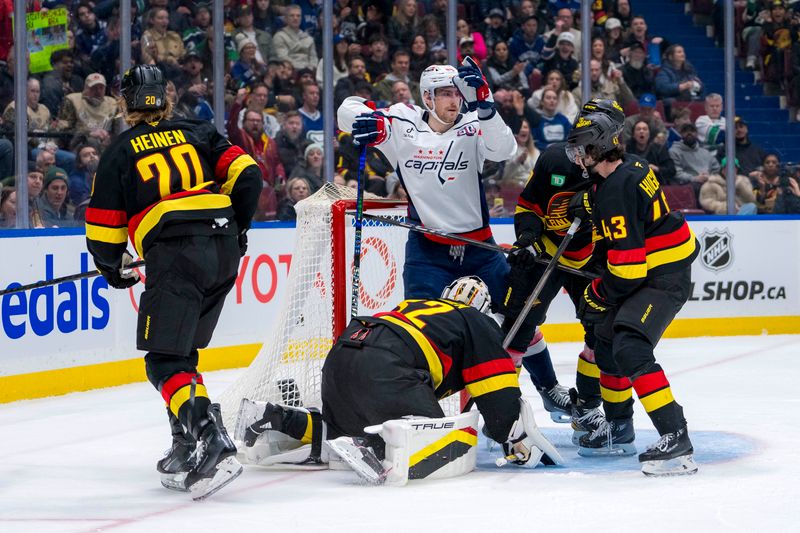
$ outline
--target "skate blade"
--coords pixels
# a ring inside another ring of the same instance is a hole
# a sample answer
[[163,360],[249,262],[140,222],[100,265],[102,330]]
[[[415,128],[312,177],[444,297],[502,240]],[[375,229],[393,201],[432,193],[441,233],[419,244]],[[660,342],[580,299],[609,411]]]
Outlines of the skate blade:
[[580,442],[579,442],[581,437],[589,433],[588,431],[576,430],[573,427],[573,431],[572,440],[573,445],[579,446]]
[[173,474],[161,473],[161,482],[162,486],[170,490],[181,492],[189,492],[189,489],[186,484],[187,471]]
[[597,448],[590,448],[579,446],[577,453],[583,457],[621,457],[635,455],[637,452],[635,444],[631,443],[614,443],[611,448],[607,447]]
[[198,481],[189,487],[194,501],[200,501],[205,499],[214,494],[238,477],[243,471],[243,467],[235,457],[229,457],[217,464],[215,473],[213,477],[205,478]]
[[361,479],[370,484],[375,485],[381,485],[385,483],[388,472],[382,465],[379,460],[372,451],[355,443],[352,438],[342,437],[337,439],[326,441],[327,446],[353,470]]
[[571,423],[571,419],[572,419],[571,415],[565,412],[559,411],[553,411],[549,413],[550,417],[553,422],[564,424],[567,423]]
[[698,472],[699,468],[693,459],[692,454],[671,459],[660,461],[646,461],[642,463],[642,471],[646,476],[655,477],[661,477],[685,475],[692,475]]

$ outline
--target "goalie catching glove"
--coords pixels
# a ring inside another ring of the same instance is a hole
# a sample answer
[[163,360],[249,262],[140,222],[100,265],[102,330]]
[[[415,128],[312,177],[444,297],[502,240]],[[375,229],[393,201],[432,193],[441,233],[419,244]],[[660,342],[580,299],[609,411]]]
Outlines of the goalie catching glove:
[[510,462],[520,466],[531,462],[535,466],[540,462],[545,465],[564,465],[563,459],[555,448],[543,435],[536,424],[532,407],[526,398],[520,397],[520,414],[518,419],[514,422],[506,442],[502,444],[504,456],[496,461],[497,466],[502,466]]
[[133,258],[127,251],[123,253],[120,264],[118,268],[107,269],[96,263],[97,270],[106,280],[111,287],[118,289],[125,289],[133,286],[139,281],[140,277],[138,272],[132,269],[126,270],[129,264],[133,262]]
[[462,62],[462,66],[458,68],[458,75],[453,78],[453,83],[462,95],[469,111],[473,111],[478,110],[479,118],[488,118],[491,113],[494,109],[494,103],[493,96],[487,81],[478,65],[471,57],[467,56]]

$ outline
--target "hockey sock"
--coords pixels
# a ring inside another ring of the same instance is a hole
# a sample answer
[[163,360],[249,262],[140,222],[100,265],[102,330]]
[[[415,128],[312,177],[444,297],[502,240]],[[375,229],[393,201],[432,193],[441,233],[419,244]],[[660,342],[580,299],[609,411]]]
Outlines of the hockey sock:
[[207,413],[210,402],[201,374],[194,372],[179,372],[166,380],[160,387],[161,394],[172,414],[176,416],[194,437],[198,438],[200,431],[207,417]]
[[660,365],[655,363],[648,368],[646,373],[636,377],[633,381],[633,386],[640,400],[660,435],[676,431],[686,425],[682,407],[675,400],[672,394],[671,387]]
[[629,378],[622,376],[618,376],[607,374],[601,372],[599,380],[605,415],[608,420],[616,420],[633,418],[633,404],[631,382]]
[[583,350],[579,355],[576,376],[576,388],[578,392],[578,397],[584,406],[591,407],[595,407],[599,406],[601,401],[600,384],[599,382],[600,372],[595,361],[594,350],[585,345]]
[[321,433],[322,429],[322,422],[321,415],[315,411],[308,412],[294,409],[284,409],[282,425],[282,432],[297,440],[305,444],[311,443],[315,435]]
[[557,380],[547,345],[542,333],[537,329],[536,335],[527,349],[522,359],[522,364],[529,373],[533,383],[537,390],[549,390],[557,384]]

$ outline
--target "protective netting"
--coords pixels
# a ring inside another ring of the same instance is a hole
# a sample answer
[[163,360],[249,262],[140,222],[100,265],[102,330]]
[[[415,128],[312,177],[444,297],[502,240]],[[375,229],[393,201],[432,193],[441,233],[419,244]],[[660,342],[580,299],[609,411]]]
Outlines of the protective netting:
[[[351,200],[347,205],[354,207],[355,189],[327,184],[322,189],[296,206],[297,225],[293,255],[281,312],[256,358],[237,380],[219,398],[227,427],[232,429],[241,398],[301,406],[320,406],[320,380],[323,361],[332,345],[335,329],[343,327],[349,318],[354,240],[353,215],[346,215],[338,220],[340,240],[334,244],[336,232],[333,205],[340,201]],[[371,314],[394,307],[403,298],[402,269],[407,230],[365,220],[362,238],[359,314]],[[385,216],[402,217],[406,209],[379,207],[368,212]],[[340,320],[335,324],[335,306],[339,307]]]

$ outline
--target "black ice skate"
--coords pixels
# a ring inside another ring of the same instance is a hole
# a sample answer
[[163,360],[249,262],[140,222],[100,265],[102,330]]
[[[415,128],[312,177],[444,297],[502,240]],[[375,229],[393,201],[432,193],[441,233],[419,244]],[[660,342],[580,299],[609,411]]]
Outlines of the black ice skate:
[[693,447],[688,435],[687,427],[685,426],[677,431],[664,434],[655,444],[648,447],[646,451],[639,455],[639,461],[642,465],[642,472],[649,476],[663,476],[686,475],[695,474],[699,469],[693,458]]
[[192,498],[197,501],[207,498],[231,482],[242,473],[243,467],[236,458],[237,449],[227,433],[223,425],[219,404],[211,404],[208,409],[208,419],[199,436],[195,453],[195,465],[187,475],[186,484],[192,494]]
[[543,400],[545,410],[549,412],[552,420],[558,423],[569,423],[571,420],[571,403],[569,394],[569,390],[565,387],[557,383],[552,388],[547,390],[541,389],[537,389]]
[[194,465],[193,455],[196,445],[195,439],[189,435],[185,434],[178,419],[168,411],[173,440],[171,448],[165,452],[165,456],[157,462],[157,469],[161,474],[161,483],[165,488],[182,492],[189,492],[185,482],[187,475]]
[[628,456],[636,453],[634,442],[635,436],[632,419],[623,419],[621,420],[606,420],[595,430],[580,437],[579,442],[578,454],[585,457],[622,456]]
[[572,412],[571,425],[573,430],[572,441],[574,445],[579,445],[579,441],[582,436],[597,430],[605,421],[604,415],[598,406],[591,407],[587,404],[578,398],[577,390],[573,388],[569,390],[572,403]]

